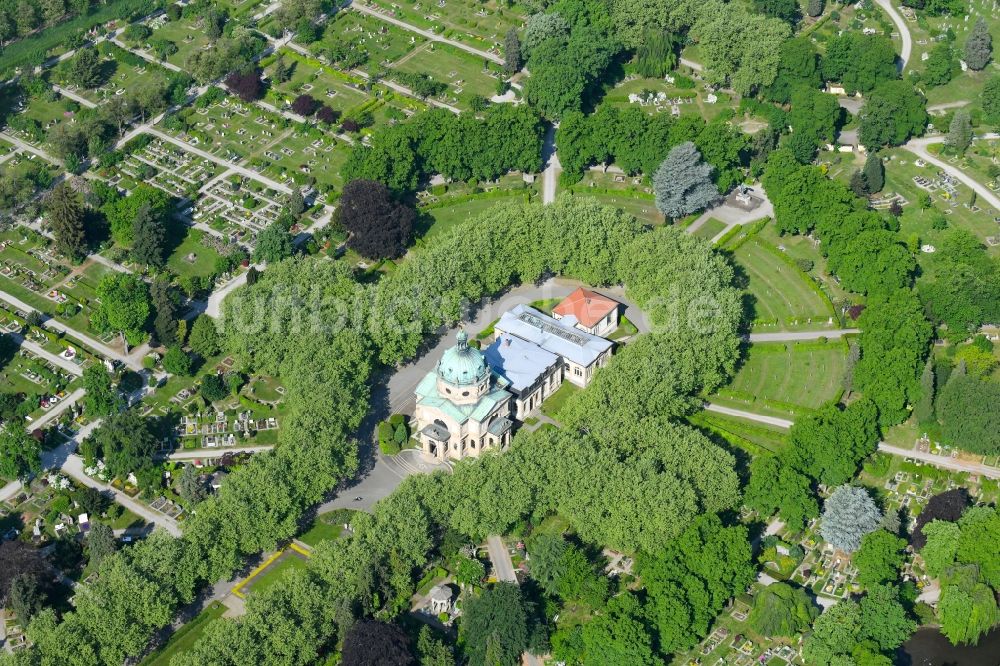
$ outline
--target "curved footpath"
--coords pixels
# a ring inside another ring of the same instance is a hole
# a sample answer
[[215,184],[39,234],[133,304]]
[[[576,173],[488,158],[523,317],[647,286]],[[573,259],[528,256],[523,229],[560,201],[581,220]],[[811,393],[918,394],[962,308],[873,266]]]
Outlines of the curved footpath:
[[889,0],[875,0],[878,5],[885,11],[896,26],[902,41],[902,45],[900,57],[902,67],[900,68],[904,70],[911,56],[912,48],[912,38],[906,22]]
[[[942,169],[950,175],[975,191],[980,199],[985,201],[996,210],[1000,212],[1000,198],[990,189],[955,166],[931,154],[927,149],[930,145],[944,142],[946,138],[944,135],[912,139],[902,147],[925,161]],[[993,140],[1000,138],[1000,133],[989,133],[974,137],[977,139]]]

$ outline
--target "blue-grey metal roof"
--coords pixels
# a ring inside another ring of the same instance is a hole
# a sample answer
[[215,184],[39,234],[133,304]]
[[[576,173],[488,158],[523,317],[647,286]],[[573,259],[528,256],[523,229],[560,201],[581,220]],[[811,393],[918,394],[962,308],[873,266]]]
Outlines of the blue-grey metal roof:
[[519,393],[533,386],[545,373],[550,367],[559,363],[559,357],[535,344],[513,335],[501,333],[497,338],[485,351],[486,362],[494,372],[506,378],[510,383],[512,389]]
[[504,314],[495,326],[495,331],[511,334],[536,345],[546,351],[583,366],[589,366],[602,354],[613,346],[612,342],[563,323],[529,306],[521,304]]

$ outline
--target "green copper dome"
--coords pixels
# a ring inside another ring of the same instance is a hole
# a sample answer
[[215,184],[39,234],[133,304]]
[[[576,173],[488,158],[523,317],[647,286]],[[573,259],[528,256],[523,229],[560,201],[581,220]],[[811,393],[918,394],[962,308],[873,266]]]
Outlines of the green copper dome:
[[469,346],[467,333],[463,330],[459,332],[456,346],[446,350],[437,366],[437,374],[446,382],[456,385],[465,385],[476,384],[486,376],[488,371],[484,357],[480,351]]

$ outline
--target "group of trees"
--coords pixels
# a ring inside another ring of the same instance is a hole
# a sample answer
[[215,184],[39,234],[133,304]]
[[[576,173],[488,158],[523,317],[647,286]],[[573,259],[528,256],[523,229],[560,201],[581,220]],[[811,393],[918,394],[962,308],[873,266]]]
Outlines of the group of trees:
[[878,439],[876,408],[869,400],[860,400],[844,408],[834,405],[827,405],[815,414],[798,420],[789,432],[788,446],[777,456],[762,455],[755,457],[750,466],[750,480],[744,494],[744,504],[766,516],[776,513],[793,529],[799,529],[805,526],[807,520],[820,514],[815,488],[820,483],[831,487],[847,483],[854,477],[862,460],[875,451]]
[[407,122],[380,128],[373,133],[370,147],[357,142],[345,169],[348,180],[362,179],[379,181],[397,195],[415,191],[420,183],[435,173],[456,180],[492,180],[512,170],[534,173],[540,169],[543,127],[538,115],[527,106],[495,105],[488,108],[480,118],[472,114],[456,115],[439,108],[419,115]]
[[845,186],[828,178],[816,167],[800,165],[788,151],[780,149],[770,154],[762,180],[774,205],[777,225],[781,231],[803,233],[812,230],[822,242],[821,251],[828,257],[830,270],[836,274],[845,289],[869,295],[868,305],[861,317],[861,357],[854,370],[854,386],[877,404],[881,425],[897,424],[908,415],[907,406],[915,403],[920,394],[919,381],[932,331],[916,293],[910,288],[916,260],[899,241],[888,220],[877,213],[866,209],[864,200],[858,198]]
[[[75,108],[72,122],[59,122],[46,131],[34,120],[23,115],[13,115],[10,120],[13,128],[25,132],[38,142],[47,141],[57,157],[64,160],[69,171],[76,172],[88,157],[96,160],[109,151],[114,141],[124,133],[129,123],[137,116],[143,120],[165,109],[170,103],[184,100],[191,77],[182,72],[152,72],[122,95],[114,97],[95,108]],[[101,55],[108,55],[128,61],[139,59],[125,50],[104,41],[99,49],[92,47],[82,49],[72,58],[60,64],[53,72],[54,79],[65,84],[86,87],[93,87],[102,83],[105,69]],[[57,97],[50,84],[43,79],[27,75],[14,85],[14,95],[21,94],[33,99],[55,101]]]
[[707,124],[696,116],[685,116],[676,120],[665,114],[651,116],[635,106],[623,110],[606,103],[590,115],[570,111],[563,117],[556,139],[564,180],[571,182],[579,180],[586,168],[592,165],[614,163],[630,175],[642,173],[652,178],[670,150],[685,142],[692,142],[713,168],[713,180],[720,191],[727,192],[742,179],[742,169],[748,162],[751,154],[749,137],[730,124],[725,116]]
[[941,624],[941,630],[953,644],[976,643],[980,637],[1000,622],[1000,610],[997,605],[996,595],[1000,585],[1000,539],[1000,515],[995,507],[977,506],[966,509],[959,516],[951,515],[936,518],[922,525],[923,543],[920,550],[929,574],[939,579],[941,587],[941,595],[938,605],[938,618]]
[[520,51],[532,76],[524,82],[523,94],[526,101],[547,119],[558,119],[568,111],[579,110],[598,89],[603,76],[621,49],[621,45],[612,33],[610,18],[605,4],[591,0],[559,0],[547,8],[547,12],[531,15],[526,26]]

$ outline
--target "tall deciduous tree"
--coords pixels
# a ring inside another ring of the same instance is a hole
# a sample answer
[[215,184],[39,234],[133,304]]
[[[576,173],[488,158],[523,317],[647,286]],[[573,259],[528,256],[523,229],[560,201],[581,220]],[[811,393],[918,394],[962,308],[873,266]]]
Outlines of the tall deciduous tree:
[[126,340],[135,345],[143,338],[143,329],[150,312],[150,303],[146,284],[138,277],[132,274],[113,272],[103,277],[95,290],[101,303],[92,315],[92,322],[98,330],[121,333]]
[[104,459],[110,473],[116,477],[123,478],[131,472],[137,472],[150,463],[157,447],[157,441],[148,421],[133,408],[109,416],[88,438],[88,447],[95,451],[97,457]]
[[412,208],[394,200],[388,189],[378,181],[354,180],[344,187],[338,210],[338,221],[350,234],[347,245],[367,258],[396,258],[404,253],[411,234],[415,213]]
[[673,148],[657,170],[652,179],[657,207],[664,215],[676,219],[707,207],[719,199],[719,192],[711,177],[713,172],[713,167],[703,161],[701,154],[693,142],[685,142]]
[[820,525],[820,533],[827,542],[836,547],[849,553],[856,551],[861,545],[863,536],[877,529],[883,516],[869,494],[862,488],[851,486],[839,486],[825,502]]
[[354,625],[345,636],[341,656],[341,663],[345,666],[413,666],[415,662],[407,636],[398,625],[372,620],[362,620]]
[[95,418],[106,416],[116,409],[120,402],[119,396],[112,385],[112,379],[110,374],[102,363],[96,363],[84,369],[83,380],[85,390],[84,403],[88,416]]
[[56,250],[73,260],[78,260],[87,254],[86,238],[84,223],[84,208],[79,196],[65,180],[54,188],[45,199],[45,206],[46,218],[52,229],[55,238]]
[[256,245],[254,249],[254,260],[273,263],[291,256],[293,251],[292,237],[287,228],[278,222],[274,222],[258,234]]
[[807,630],[820,612],[804,589],[781,582],[777,582],[760,589],[754,597],[754,603],[748,618],[749,623],[757,633],[770,637],[793,637]]
[[201,314],[195,320],[190,331],[188,342],[192,350],[205,357],[211,357],[218,353],[220,349],[220,340],[217,326],[215,321],[207,315]]
[[970,68],[977,71],[984,69],[992,58],[992,37],[985,21],[981,16],[973,26],[965,45],[965,61]]
[[860,112],[859,139],[870,151],[886,145],[896,146],[905,143],[912,135],[920,133],[927,121],[924,98],[913,87],[910,83],[901,81],[887,81],[871,92]]
[[791,465],[773,456],[756,456],[750,466],[750,481],[744,493],[744,504],[766,516],[770,516],[776,511],[789,528],[795,530],[803,528],[808,519],[818,516],[819,509],[809,478],[799,472]]
[[41,447],[39,441],[28,434],[26,430],[17,423],[9,423],[0,428],[0,476],[8,479],[23,478],[41,471]]
[[528,616],[519,587],[513,583],[501,582],[466,603],[461,629],[467,657],[471,666],[514,666],[521,662],[521,656],[528,645]]
[[853,557],[853,562],[859,571],[858,578],[859,582],[867,587],[882,583],[896,581],[905,558],[903,551],[906,545],[906,541],[882,529],[864,535],[861,542],[861,547]]

